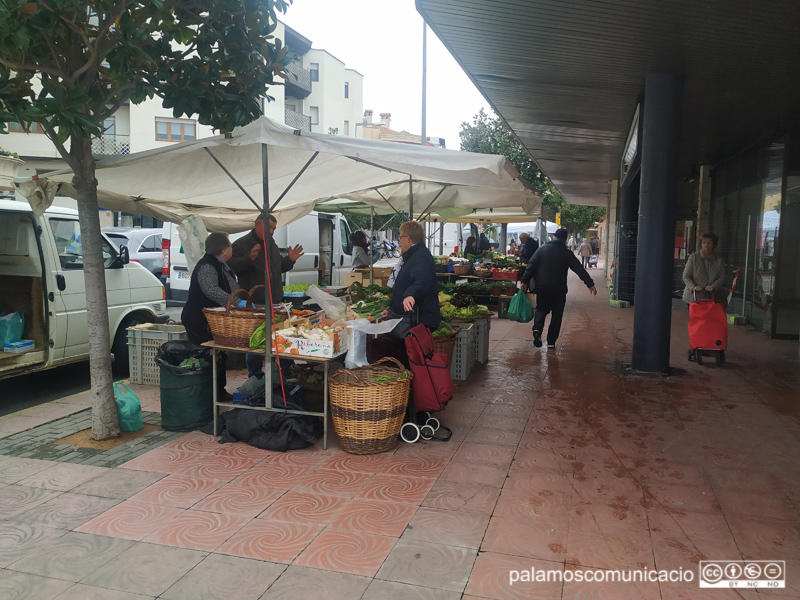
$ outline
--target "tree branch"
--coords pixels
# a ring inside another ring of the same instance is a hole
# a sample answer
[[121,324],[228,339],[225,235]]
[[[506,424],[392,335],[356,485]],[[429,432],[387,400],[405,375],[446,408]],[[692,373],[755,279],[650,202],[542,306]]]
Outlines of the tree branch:
[[60,78],[64,78],[64,74],[56,68],[48,67],[43,65],[23,63],[16,63],[0,57],[0,64],[16,71],[31,71],[45,73]]
[[73,87],[80,76],[86,72],[97,63],[97,52],[84,30],[71,21],[62,16],[61,19],[76,33],[80,36],[84,46],[89,51],[89,57],[84,64],[80,67],[65,81],[65,85],[69,88]]

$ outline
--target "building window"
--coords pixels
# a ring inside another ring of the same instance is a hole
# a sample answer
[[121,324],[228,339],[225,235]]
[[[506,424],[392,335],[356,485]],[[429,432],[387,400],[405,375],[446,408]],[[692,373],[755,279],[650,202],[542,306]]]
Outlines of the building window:
[[319,82],[319,63],[310,63],[310,77],[312,82]]
[[310,107],[311,119],[311,124],[314,125],[318,125],[319,123],[319,107],[312,106]]
[[115,118],[111,117],[103,121],[103,133],[106,135],[116,135],[115,126]]
[[[7,124],[8,132],[25,133],[23,124],[16,122],[10,122]],[[29,133],[37,133],[44,134],[45,132],[40,123],[29,123]]]
[[349,98],[349,82],[345,82],[344,87],[344,98]]
[[349,121],[345,120],[344,123],[344,134],[345,136],[349,136],[350,134],[349,125]]
[[187,141],[196,139],[196,126],[194,121],[187,122],[160,118],[156,118],[156,140],[161,141]]

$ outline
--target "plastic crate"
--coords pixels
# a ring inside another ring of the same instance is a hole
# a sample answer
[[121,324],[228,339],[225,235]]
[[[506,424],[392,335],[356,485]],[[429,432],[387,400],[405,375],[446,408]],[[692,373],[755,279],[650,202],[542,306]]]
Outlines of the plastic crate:
[[151,329],[137,329],[131,328],[127,329],[127,344],[129,348],[129,378],[131,383],[150,385],[160,385],[160,368],[154,360],[160,346],[167,341],[186,340],[187,336],[183,325],[175,325],[157,324]]
[[451,367],[451,375],[452,379],[461,381],[466,380],[474,365],[475,353],[475,327],[473,322],[469,324],[460,324],[461,330],[457,335]]
[[487,364],[489,355],[489,337],[491,322],[489,317],[477,319],[473,323],[475,332],[474,355],[474,360],[475,364]]

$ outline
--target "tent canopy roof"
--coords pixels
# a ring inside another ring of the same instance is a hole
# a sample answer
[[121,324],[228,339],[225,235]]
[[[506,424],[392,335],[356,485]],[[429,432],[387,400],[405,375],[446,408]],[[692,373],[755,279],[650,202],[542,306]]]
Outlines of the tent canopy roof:
[[[162,220],[179,222],[192,213],[201,216],[209,230],[235,232],[249,228],[263,204],[262,149],[267,148],[269,204],[273,206],[280,226],[288,223],[310,212],[317,203],[332,199],[345,199],[385,208],[388,202],[397,210],[407,210],[412,194],[416,218],[426,209],[458,208],[468,212],[490,206],[507,208],[530,215],[539,210],[540,200],[505,157],[299,131],[263,117],[227,135],[219,135],[126,156],[104,159],[97,164],[98,203],[108,209],[150,215]],[[60,186],[60,192],[75,197],[71,169],[49,173],[46,180],[22,181],[20,187],[35,209],[45,209]],[[227,176],[215,159],[231,173]]]

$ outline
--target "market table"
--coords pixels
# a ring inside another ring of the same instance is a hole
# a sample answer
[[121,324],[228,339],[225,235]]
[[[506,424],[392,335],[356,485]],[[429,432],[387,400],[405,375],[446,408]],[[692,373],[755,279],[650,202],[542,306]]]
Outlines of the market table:
[[[218,435],[217,421],[218,422],[219,407],[226,407],[301,415],[323,417],[323,449],[327,450],[328,414],[328,386],[329,364],[338,358],[343,357],[345,352],[331,357],[323,357],[289,354],[282,353],[280,357],[284,359],[304,361],[312,363],[322,363],[324,367],[323,378],[323,412],[317,412],[287,409],[279,407],[253,406],[218,401],[218,392],[217,381],[218,377],[216,355],[219,351],[244,353],[265,354],[265,349],[250,349],[227,347],[212,341],[200,344],[211,349],[213,370],[213,435]],[[272,399],[271,388],[269,394],[270,404]],[[273,351],[270,356],[278,356]]]

